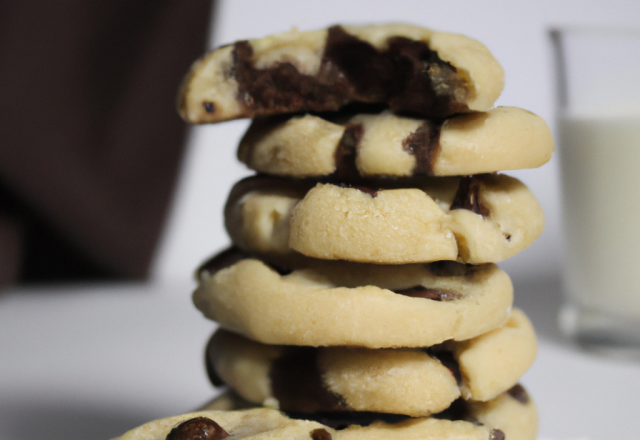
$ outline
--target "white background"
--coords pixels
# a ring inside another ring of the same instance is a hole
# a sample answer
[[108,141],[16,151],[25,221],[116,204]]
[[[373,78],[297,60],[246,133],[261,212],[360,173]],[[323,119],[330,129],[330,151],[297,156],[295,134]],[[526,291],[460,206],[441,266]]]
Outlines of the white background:
[[[291,0],[227,0],[219,3],[210,40],[211,47],[243,39],[257,38],[272,33],[285,31],[294,26],[301,30],[310,30],[338,23],[408,22],[440,30],[468,35],[484,43],[505,69],[506,88],[496,104],[522,107],[543,117],[555,133],[554,111],[555,107],[552,46],[548,33],[549,28],[573,25],[622,26],[640,26],[640,1],[620,0],[601,1],[589,0],[555,0],[533,1],[495,0],[478,1],[470,0],[448,1],[414,0],[335,0],[313,1]],[[153,267],[153,277],[158,280],[183,280],[190,277],[194,269],[203,259],[226,246],[229,242],[223,227],[222,207],[232,184],[250,172],[235,159],[237,142],[249,123],[243,120],[192,128],[173,209]],[[526,183],[538,198],[546,214],[546,228],[540,239],[524,252],[501,265],[515,280],[554,276],[562,267],[562,245],[558,154],[541,169],[509,172]]]

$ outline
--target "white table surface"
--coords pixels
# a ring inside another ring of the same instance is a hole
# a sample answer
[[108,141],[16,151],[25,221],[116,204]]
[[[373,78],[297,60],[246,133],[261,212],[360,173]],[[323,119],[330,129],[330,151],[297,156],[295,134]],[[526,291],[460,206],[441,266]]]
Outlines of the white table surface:
[[[17,288],[0,293],[0,440],[65,439],[109,439],[149,420],[192,410],[211,398],[216,393],[206,379],[203,358],[204,345],[216,326],[202,317],[190,302],[191,285],[126,285]],[[522,381],[538,404],[541,420],[539,440],[640,439],[640,361],[610,358],[581,351],[560,339],[555,324],[555,311],[559,303],[557,279],[516,283],[516,303],[528,313],[537,329],[540,341],[538,359]]]

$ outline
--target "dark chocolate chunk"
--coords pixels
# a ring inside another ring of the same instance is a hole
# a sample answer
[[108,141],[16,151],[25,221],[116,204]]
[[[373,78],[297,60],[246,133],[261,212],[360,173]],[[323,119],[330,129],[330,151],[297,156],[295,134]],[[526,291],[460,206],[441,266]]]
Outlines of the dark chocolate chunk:
[[441,126],[432,124],[431,122],[424,122],[418,129],[402,141],[402,145],[404,149],[416,157],[416,166],[415,173],[432,175],[434,163],[440,148],[439,141],[440,130]]
[[433,347],[428,348],[423,350],[432,357],[440,361],[452,374],[455,378],[459,387],[462,383],[462,379],[461,372],[458,361],[454,356],[452,352],[447,350],[434,350]]
[[249,257],[248,254],[233,246],[223,251],[206,261],[198,268],[196,272],[199,276],[204,270],[212,274],[213,274],[225,268],[232,266],[241,260]]
[[212,102],[203,102],[203,106],[206,112],[209,113],[214,113],[215,111],[215,104]]
[[288,62],[278,63],[267,69],[256,69],[252,62],[253,50],[249,42],[245,41],[235,43],[233,52],[234,64],[232,73],[236,78],[238,85],[238,98],[249,111],[253,115],[272,113],[289,112],[304,110],[310,111],[337,110],[347,102],[345,97],[350,94],[349,90],[350,86],[333,66],[325,66],[321,74],[325,76],[327,81],[323,83],[318,78],[300,73],[293,64]]
[[332,436],[327,430],[322,428],[318,428],[318,429],[313,430],[310,434],[312,440],[332,440]]
[[490,211],[486,205],[482,204],[479,198],[480,183],[478,176],[466,176],[461,179],[453,201],[450,207],[450,210],[461,209],[469,210],[484,217],[489,217]]
[[257,69],[253,62],[253,48],[247,40],[235,43],[233,53],[233,66],[230,73],[238,83],[238,99],[244,107],[248,116],[305,111],[336,111],[350,102],[387,103],[395,112],[416,114],[433,118],[441,118],[468,110],[467,104],[461,104],[468,92],[464,81],[451,64],[442,60],[425,42],[399,37],[389,38],[387,49],[380,51],[367,42],[349,34],[341,26],[333,26],[328,30],[325,48],[318,73],[314,76],[303,74],[290,62],[279,62],[265,69]]
[[229,435],[221,426],[211,419],[204,417],[197,417],[185,421],[173,428],[166,437],[166,440],[221,440],[229,436]]
[[340,411],[348,409],[346,403],[338,396],[328,391],[323,383],[321,374],[317,365],[317,349],[312,347],[297,347],[289,349],[279,358],[275,360],[271,367],[270,374],[273,395],[278,401],[282,410],[293,410],[303,413],[313,413],[323,411]]
[[470,409],[468,403],[464,399],[460,398],[454,401],[448,408],[441,412],[436,414],[433,414],[432,417],[440,419],[451,420],[453,421],[458,420],[466,421],[480,426],[484,425],[471,415]]
[[356,152],[357,146],[364,132],[364,128],[362,124],[351,124],[346,126],[345,130],[341,138],[335,153],[335,160],[336,170],[334,174],[336,178],[354,178],[359,174],[356,167]]
[[366,102],[386,101],[399,85],[394,80],[394,67],[390,58],[377,50],[370,44],[348,33],[340,26],[333,26],[328,29],[327,39],[322,64],[337,66],[338,70],[342,73],[353,86],[356,95]]
[[498,429],[492,429],[491,431],[489,440],[505,440],[505,436],[504,432]]
[[394,291],[395,293],[415,298],[423,298],[438,301],[451,301],[462,298],[462,294],[458,292],[446,289],[440,289],[428,288],[421,285],[417,285],[407,289],[398,290]]
[[467,92],[466,86],[454,67],[449,63],[442,60],[435,51],[431,50],[426,43],[402,37],[390,38],[387,56],[393,60],[393,65],[396,66],[395,81],[402,85],[397,92],[393,93],[389,101],[389,105],[394,111],[413,113],[433,118],[441,117],[465,111],[469,108],[465,105],[458,102],[466,98]]
[[518,384],[517,384],[511,388],[507,391],[509,395],[518,401],[523,404],[527,404],[529,401],[529,396],[528,394],[522,385]]

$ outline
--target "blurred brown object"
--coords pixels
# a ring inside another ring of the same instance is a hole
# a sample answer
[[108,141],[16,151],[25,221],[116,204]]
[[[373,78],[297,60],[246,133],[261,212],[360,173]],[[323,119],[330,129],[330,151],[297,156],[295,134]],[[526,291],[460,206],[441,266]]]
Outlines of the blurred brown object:
[[188,66],[205,50],[212,0],[116,0],[107,2],[14,0],[4,0],[0,7],[0,287],[15,282],[88,280],[114,278],[136,279],[145,277],[162,228],[181,160],[186,127],[177,115],[174,104],[177,87]]

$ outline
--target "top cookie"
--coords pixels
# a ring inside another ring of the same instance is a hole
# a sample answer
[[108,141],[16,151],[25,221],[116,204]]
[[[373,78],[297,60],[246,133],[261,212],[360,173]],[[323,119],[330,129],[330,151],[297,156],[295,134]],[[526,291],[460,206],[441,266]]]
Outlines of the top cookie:
[[324,30],[302,32],[295,30],[254,40],[242,41],[218,48],[194,63],[184,80],[178,95],[178,111],[187,122],[208,123],[259,115],[308,111],[335,111],[351,102],[381,103],[389,106],[393,111],[437,118],[468,111],[484,111],[491,108],[504,87],[503,70],[485,46],[470,38],[459,35],[438,32],[407,24],[388,24],[356,27],[334,26]]

